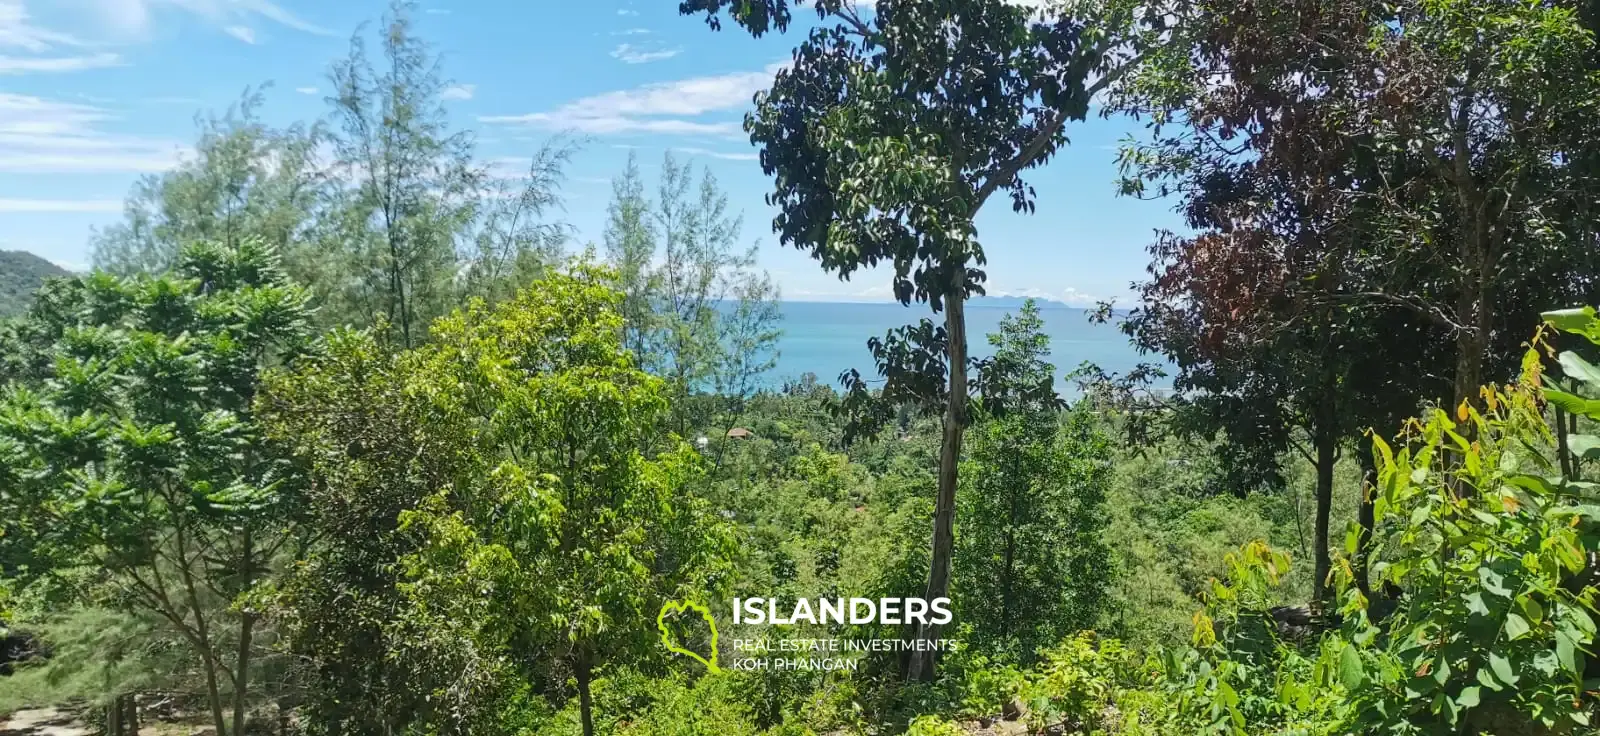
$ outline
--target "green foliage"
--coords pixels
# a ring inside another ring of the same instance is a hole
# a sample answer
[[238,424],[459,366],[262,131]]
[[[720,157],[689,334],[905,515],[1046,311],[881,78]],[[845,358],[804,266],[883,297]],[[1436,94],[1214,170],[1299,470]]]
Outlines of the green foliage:
[[[332,507],[320,511],[316,524],[330,531],[321,569],[296,584],[287,603],[307,654],[330,653],[326,633],[377,632],[377,647],[334,661],[332,693],[368,689],[355,703],[323,702],[315,707],[342,722],[386,722],[458,730],[499,718],[516,681],[540,683],[574,677],[588,726],[591,681],[604,667],[647,664],[666,655],[655,634],[655,613],[667,599],[702,599],[724,586],[731,540],[696,495],[703,471],[698,454],[657,434],[666,406],[661,381],[638,370],[621,344],[620,296],[605,286],[608,276],[581,266],[566,274],[552,274],[502,306],[474,303],[433,325],[434,343],[390,358],[380,356],[369,337],[347,336],[334,346],[333,361],[282,381],[274,416],[282,433],[324,438],[302,448],[316,478],[349,486],[330,489],[342,501],[389,472],[398,476],[380,506],[354,520]],[[386,427],[411,422],[414,441],[444,454],[422,479],[403,464],[350,471],[365,453],[341,437],[382,435]],[[360,588],[375,605],[347,624],[349,603],[314,589],[331,579]],[[362,580],[349,563],[367,559],[385,573],[379,581]],[[411,699],[415,713],[384,712],[387,698]],[[364,404],[369,391],[394,398],[357,407],[344,395],[353,390]],[[360,660],[379,678],[345,668]],[[376,525],[352,537],[351,521]],[[376,560],[364,550],[379,538]]]
[[[249,240],[235,247],[199,243],[184,248],[174,275],[120,279],[101,272],[66,285],[73,298],[44,302],[30,314],[34,334],[55,338],[38,346],[47,366],[40,380],[11,383],[0,405],[0,503],[4,503],[7,541],[29,545],[29,577],[86,566],[97,573],[91,582],[121,609],[158,615],[173,636],[184,640],[204,677],[212,717],[219,734],[243,730],[257,611],[248,596],[268,574],[286,537],[298,477],[272,444],[263,442],[251,408],[260,374],[270,364],[292,359],[303,348],[311,325],[306,292],[285,282],[269,247]],[[231,729],[222,716],[229,697],[234,711]]]
[[[1593,708],[1585,702],[1585,660],[1595,641],[1595,590],[1583,574],[1595,545],[1591,484],[1561,478],[1552,457],[1553,437],[1540,411],[1540,370],[1536,353],[1529,351],[1522,381],[1504,389],[1484,388],[1482,408],[1463,403],[1453,415],[1437,408],[1408,426],[1397,447],[1376,441],[1380,482],[1375,503],[1379,536],[1376,578],[1409,591],[1392,614],[1375,623],[1366,616],[1367,602],[1357,590],[1347,593],[1348,639],[1373,651],[1356,651],[1341,673],[1352,692],[1363,727],[1403,733],[1493,729],[1510,716],[1552,729],[1588,725]],[[1583,334],[1591,322],[1551,315],[1564,328]],[[1562,364],[1582,369],[1571,357]]]
[[1003,317],[1000,332],[989,337],[997,352],[985,369],[984,422],[971,432],[971,444],[962,469],[963,486],[958,501],[955,601],[959,619],[969,626],[967,643],[993,655],[1030,664],[1037,650],[1098,622],[1111,576],[1109,556],[1102,534],[1106,523],[1105,504],[1110,468],[1110,444],[1084,408],[1058,417],[1047,341],[1036,308],[1030,300],[1016,317]]

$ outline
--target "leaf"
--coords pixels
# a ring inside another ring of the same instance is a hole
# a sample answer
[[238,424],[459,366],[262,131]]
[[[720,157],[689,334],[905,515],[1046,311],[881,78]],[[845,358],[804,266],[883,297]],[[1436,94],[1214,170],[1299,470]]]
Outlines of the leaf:
[[1355,646],[1346,646],[1340,656],[1339,673],[1341,682],[1347,690],[1354,691],[1365,681],[1365,674],[1360,655]]
[[1544,392],[1545,398],[1551,403],[1572,414],[1600,420],[1600,400],[1592,400],[1554,389],[1547,388]]
[[1478,571],[1482,588],[1491,594],[1502,597],[1509,597],[1512,591],[1504,586],[1502,577],[1499,573],[1488,567],[1481,567]]
[[1504,656],[1497,652],[1489,652],[1489,665],[1497,679],[1506,685],[1515,686],[1520,678],[1515,672],[1510,661]]
[[1592,435],[1573,435],[1568,438],[1568,445],[1571,452],[1582,459],[1589,460],[1600,458],[1600,437]]
[[1516,613],[1512,613],[1507,616],[1504,626],[1504,630],[1509,640],[1514,641],[1528,633],[1532,629],[1526,619]]
[[1489,670],[1481,668],[1475,671],[1475,676],[1478,682],[1492,690],[1499,691],[1503,689],[1503,685],[1497,681],[1490,673]]
[[1561,353],[1558,357],[1558,361],[1567,376],[1591,385],[1600,386],[1600,370],[1573,352],[1567,351]]
[[1478,686],[1468,686],[1463,689],[1456,699],[1457,705],[1466,708],[1476,707],[1480,702],[1480,695],[1481,691]]
[[1596,321],[1596,313],[1594,308],[1589,306],[1550,311],[1541,314],[1541,318],[1556,329],[1566,332],[1579,333],[1585,333],[1590,330]]

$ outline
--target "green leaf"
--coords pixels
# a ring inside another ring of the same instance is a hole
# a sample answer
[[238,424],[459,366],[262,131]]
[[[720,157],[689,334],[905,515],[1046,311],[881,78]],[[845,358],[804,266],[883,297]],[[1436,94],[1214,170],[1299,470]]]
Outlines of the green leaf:
[[1499,682],[1490,674],[1489,670],[1481,668],[1475,671],[1475,676],[1478,682],[1489,689],[1496,691],[1502,691],[1503,685]]
[[1600,436],[1588,435],[1573,435],[1568,438],[1568,447],[1573,454],[1586,460],[1592,460],[1600,457]]
[[1339,672],[1340,680],[1346,689],[1353,691],[1359,688],[1365,679],[1365,674],[1360,655],[1355,646],[1346,646],[1340,656]]
[[1519,679],[1509,659],[1497,652],[1489,652],[1489,665],[1497,679],[1506,685],[1515,686]]
[[1482,588],[1491,594],[1502,597],[1509,597],[1513,592],[1504,586],[1502,577],[1499,573],[1488,567],[1481,567],[1478,571]]
[[1509,640],[1514,641],[1528,633],[1532,629],[1525,618],[1515,612],[1507,616],[1504,626],[1504,630]]
[[1594,308],[1589,306],[1550,311],[1541,314],[1541,318],[1556,329],[1566,332],[1579,333],[1586,333],[1592,328],[1596,321],[1596,313]]
[[1575,353],[1568,351],[1561,353],[1558,357],[1558,361],[1567,376],[1591,385],[1600,386],[1600,369],[1589,363]]
[[1572,394],[1554,389],[1546,388],[1544,392],[1545,398],[1551,403],[1572,414],[1592,418],[1600,418],[1600,400],[1591,400]]
[[1480,702],[1480,695],[1481,691],[1478,686],[1468,686],[1463,689],[1456,699],[1457,705],[1466,708],[1476,707]]

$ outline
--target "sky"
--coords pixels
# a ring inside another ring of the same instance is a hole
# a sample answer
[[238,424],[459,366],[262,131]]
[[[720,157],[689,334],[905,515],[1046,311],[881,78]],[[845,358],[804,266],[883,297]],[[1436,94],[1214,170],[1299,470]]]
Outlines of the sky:
[[[250,88],[268,84],[261,116],[273,126],[327,117],[328,70],[365,22],[369,35],[388,5],[379,0],[0,0],[0,250],[28,250],[73,270],[88,268],[90,234],[121,219],[122,200],[139,177],[165,170],[181,158],[196,137],[195,114],[224,110]],[[613,178],[635,152],[650,187],[666,150],[712,171],[744,218],[743,239],[758,246],[758,262],[779,283],[785,300],[878,301],[891,298],[887,272],[864,272],[845,282],[825,272],[806,253],[779,245],[769,229],[774,211],[762,199],[772,186],[740,124],[755,92],[765,88],[804,31],[753,38],[730,23],[713,33],[700,18],[680,17],[674,0],[419,0],[416,30],[438,50],[450,86],[444,94],[452,124],[475,132],[480,158],[515,166],[556,135],[574,136],[583,146],[568,169],[562,218],[575,229],[578,244],[601,241]],[[1083,306],[1108,297],[1127,305],[1130,283],[1142,279],[1154,232],[1180,226],[1171,204],[1116,196],[1116,147],[1128,135],[1143,135],[1143,126],[1131,120],[1095,118],[1068,128],[1072,145],[1025,178],[1038,190],[1037,212],[1020,216],[999,196],[978,217],[979,236],[988,257],[988,293],[1047,297]]]

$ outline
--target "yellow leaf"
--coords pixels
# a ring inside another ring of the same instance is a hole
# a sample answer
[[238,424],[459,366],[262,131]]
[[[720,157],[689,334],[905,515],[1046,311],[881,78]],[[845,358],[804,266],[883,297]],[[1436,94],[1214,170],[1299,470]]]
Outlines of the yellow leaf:
[[1459,421],[1466,421],[1469,415],[1469,411],[1467,402],[1464,398],[1457,409],[1456,414]]

